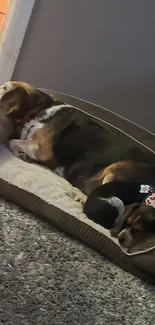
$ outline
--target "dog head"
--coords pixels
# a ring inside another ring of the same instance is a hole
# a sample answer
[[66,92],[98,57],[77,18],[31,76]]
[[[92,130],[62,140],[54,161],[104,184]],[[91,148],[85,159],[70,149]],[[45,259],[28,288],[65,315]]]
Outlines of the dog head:
[[127,248],[131,246],[134,238],[137,234],[139,232],[147,232],[154,233],[155,231],[155,208],[151,206],[149,206],[145,204],[135,204],[133,205],[127,207],[127,208],[125,221],[121,231],[119,232],[118,237],[118,238],[120,245]]
[[24,121],[23,124],[26,122],[24,117],[29,118],[29,114],[31,114],[30,118],[33,118],[33,114],[35,114],[41,110],[48,107],[53,104],[54,99],[50,96],[26,83],[22,82],[15,82],[9,81],[0,87],[0,108],[3,113],[7,116],[12,117],[15,122],[19,122]]

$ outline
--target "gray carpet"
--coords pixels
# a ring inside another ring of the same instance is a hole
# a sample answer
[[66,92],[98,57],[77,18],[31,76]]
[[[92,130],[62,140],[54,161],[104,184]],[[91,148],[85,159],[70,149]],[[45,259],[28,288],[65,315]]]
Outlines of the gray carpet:
[[47,224],[38,220],[33,216],[21,210],[12,204],[1,200],[0,203],[0,315],[0,324],[45,325],[57,325],[61,324],[76,325],[87,325],[121,324],[150,325],[154,324],[155,316],[155,291],[154,287],[147,285],[119,268],[94,251],[59,232]]

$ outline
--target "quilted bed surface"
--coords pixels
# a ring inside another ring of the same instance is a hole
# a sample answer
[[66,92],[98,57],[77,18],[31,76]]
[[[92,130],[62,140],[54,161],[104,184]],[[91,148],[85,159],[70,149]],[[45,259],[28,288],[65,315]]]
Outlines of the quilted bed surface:
[[[0,144],[0,177],[6,181],[18,187],[36,195],[38,197],[42,199],[46,202],[51,204],[57,207],[82,221],[94,226],[98,230],[102,232],[103,228],[98,225],[96,225],[93,221],[89,220],[83,212],[83,205],[79,202],[75,201],[75,198],[78,196],[82,198],[86,198],[84,194],[76,188],[74,187],[67,181],[61,177],[55,174],[51,171],[36,164],[32,164],[25,162],[18,158],[14,156],[6,146]],[[108,236],[109,232],[105,230],[105,231]]]

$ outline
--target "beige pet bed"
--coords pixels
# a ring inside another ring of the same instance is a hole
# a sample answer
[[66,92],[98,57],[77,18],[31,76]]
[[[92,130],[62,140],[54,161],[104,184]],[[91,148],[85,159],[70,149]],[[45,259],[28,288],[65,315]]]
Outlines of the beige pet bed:
[[[75,196],[79,195],[79,191],[71,186],[67,181],[48,170],[37,165],[24,162],[13,155],[3,143],[0,147],[0,195],[8,199],[39,217],[46,220],[65,232],[95,249],[124,269],[141,278],[152,283],[155,283],[155,235],[149,235],[141,239],[128,251],[123,251],[119,245],[117,240],[110,237],[109,232],[102,227],[96,224],[85,216],[82,211],[82,205],[75,201]],[[147,155],[154,155],[155,139],[154,135],[148,132],[112,113],[102,108],[75,98],[53,92],[45,91],[64,101],[73,105],[84,112],[89,114],[106,128],[110,128],[114,136],[117,136],[124,141],[137,141],[137,146],[141,145],[141,149],[145,151]],[[5,137],[4,128],[6,131],[6,125],[3,121],[0,126],[1,134],[2,143]]]

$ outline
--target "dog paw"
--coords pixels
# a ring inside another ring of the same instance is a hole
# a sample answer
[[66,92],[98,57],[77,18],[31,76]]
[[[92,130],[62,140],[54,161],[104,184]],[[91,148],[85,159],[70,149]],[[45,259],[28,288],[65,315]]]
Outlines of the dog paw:
[[18,155],[19,158],[28,163],[32,162],[31,161],[29,157],[24,153],[23,152],[19,152]]
[[12,139],[9,143],[9,147],[13,154],[18,157],[22,159],[24,159],[22,158],[26,155],[22,152],[19,142],[21,140],[16,139]]
[[30,163],[31,161],[27,154],[24,153],[21,149],[19,140],[14,139],[9,142],[9,147],[10,149],[16,157],[18,157],[24,161]]
[[7,82],[4,84],[0,86],[0,101],[4,95],[9,92],[13,90],[14,88],[14,87],[11,81]]
[[80,204],[84,205],[86,201],[86,198],[85,197],[75,196],[74,200],[77,202],[82,203]]
[[112,228],[111,230],[110,228],[110,234],[111,236],[116,238],[118,236],[119,232],[116,228]]
[[75,187],[73,187],[74,191],[73,194],[74,196],[73,197],[75,201],[81,203],[83,206],[85,204],[87,197],[82,191]]
[[18,140],[14,139],[10,141],[9,142],[9,147],[12,152],[17,156],[18,156],[20,150],[19,149]]

